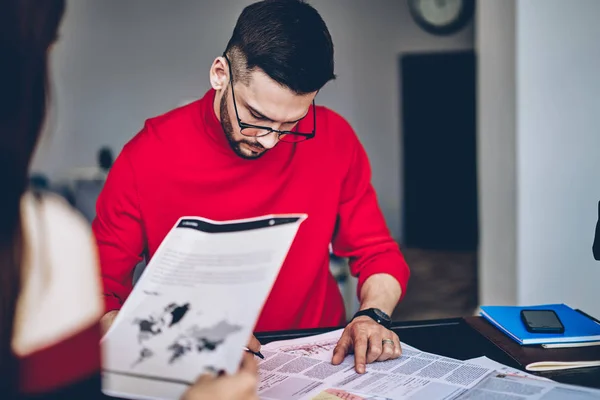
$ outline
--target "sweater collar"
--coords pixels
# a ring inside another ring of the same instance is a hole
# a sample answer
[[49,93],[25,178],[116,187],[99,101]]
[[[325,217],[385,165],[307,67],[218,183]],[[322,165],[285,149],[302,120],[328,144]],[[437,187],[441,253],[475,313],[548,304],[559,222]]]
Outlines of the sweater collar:
[[195,113],[199,119],[200,126],[204,126],[202,130],[212,144],[214,144],[215,148],[222,153],[233,157],[237,157],[231,148],[220,121],[214,111],[214,104],[216,93],[215,89],[210,88],[200,100],[199,103],[200,108],[198,113]]

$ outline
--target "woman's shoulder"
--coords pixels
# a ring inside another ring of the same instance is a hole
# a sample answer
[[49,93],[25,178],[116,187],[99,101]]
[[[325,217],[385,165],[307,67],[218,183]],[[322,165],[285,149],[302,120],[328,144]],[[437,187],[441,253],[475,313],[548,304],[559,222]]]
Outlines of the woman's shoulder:
[[23,198],[22,204],[23,228],[29,250],[35,253],[43,252],[45,256],[58,262],[59,258],[62,262],[58,264],[54,263],[48,264],[49,268],[75,269],[79,272],[91,272],[90,268],[82,269],[76,265],[77,261],[97,262],[96,246],[89,222],[61,196],[52,193],[36,194],[28,191]]
[[62,197],[56,194],[48,192],[41,193],[28,191],[24,195],[21,201],[24,220],[25,223],[33,223],[37,226],[33,228],[39,227],[41,222],[53,224],[45,226],[53,231],[62,231],[70,236],[75,236],[78,234],[90,232],[90,228],[88,223],[82,215],[76,210]]
[[22,287],[18,302],[13,341],[13,348],[18,355],[23,356],[55,344],[96,323],[102,314],[103,310],[97,253],[91,230],[86,220],[58,196],[48,194],[38,195],[28,192],[22,198],[22,228],[24,240],[22,274]]

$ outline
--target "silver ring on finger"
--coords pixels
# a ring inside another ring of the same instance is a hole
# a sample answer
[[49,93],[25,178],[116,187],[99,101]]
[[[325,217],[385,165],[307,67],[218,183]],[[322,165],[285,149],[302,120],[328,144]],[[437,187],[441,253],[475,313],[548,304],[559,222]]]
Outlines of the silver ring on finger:
[[395,346],[394,341],[390,339],[383,339],[382,341],[382,345],[390,344],[393,348]]

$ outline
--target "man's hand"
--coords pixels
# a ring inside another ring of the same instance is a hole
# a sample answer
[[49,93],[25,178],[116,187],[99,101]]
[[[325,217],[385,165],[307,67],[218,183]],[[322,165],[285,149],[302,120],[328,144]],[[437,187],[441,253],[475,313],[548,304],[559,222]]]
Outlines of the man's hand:
[[[352,320],[346,327],[334,351],[332,362],[336,366],[343,361],[346,355],[353,352],[355,356],[355,370],[362,375],[366,370],[366,364],[376,361],[383,361],[400,357],[401,353],[400,341],[397,335],[367,316],[360,316]],[[367,278],[362,287],[360,294],[361,304],[360,309],[378,308],[389,315],[393,311],[401,296],[402,289],[398,281],[391,275],[382,273],[373,275]]]
[[118,310],[112,310],[107,313],[101,317],[100,322],[101,335],[104,336],[109,329],[112,324],[118,313]]
[[355,357],[355,370],[360,374],[365,373],[367,363],[397,358],[401,356],[401,347],[399,338],[394,332],[387,329],[367,316],[362,316],[356,318],[347,325],[334,351],[332,362],[335,365],[341,364],[347,354],[353,352]]

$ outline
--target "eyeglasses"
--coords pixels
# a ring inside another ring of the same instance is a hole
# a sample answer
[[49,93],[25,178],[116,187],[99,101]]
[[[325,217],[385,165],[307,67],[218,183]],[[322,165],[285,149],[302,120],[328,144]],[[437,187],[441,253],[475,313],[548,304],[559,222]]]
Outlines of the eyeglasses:
[[272,132],[274,132],[278,135],[278,139],[283,142],[296,143],[311,139],[315,136],[316,128],[316,112],[314,99],[312,103],[313,109],[313,129],[312,133],[304,133],[286,130],[278,130],[264,126],[250,124],[242,122],[239,116],[235,98],[232,69],[230,61],[225,54],[223,55],[227,62],[230,74],[230,81],[234,108],[238,124],[239,125],[241,134],[248,137],[263,137],[268,135]]

